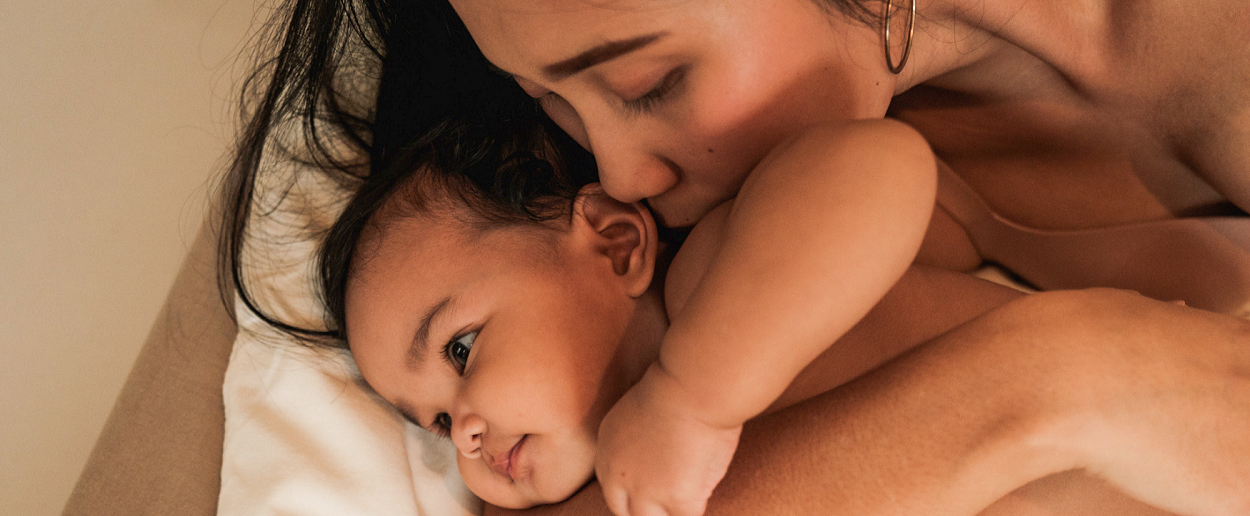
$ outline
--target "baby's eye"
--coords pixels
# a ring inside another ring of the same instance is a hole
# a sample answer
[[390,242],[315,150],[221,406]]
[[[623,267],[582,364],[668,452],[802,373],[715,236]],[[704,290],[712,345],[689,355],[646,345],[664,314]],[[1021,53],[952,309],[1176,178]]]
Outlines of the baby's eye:
[[444,354],[446,358],[458,371],[463,372],[467,364],[477,333],[478,332],[474,331],[455,338],[447,344],[444,350]]
[[450,435],[452,422],[448,413],[438,413],[435,417],[430,429],[434,433],[439,436],[446,437]]

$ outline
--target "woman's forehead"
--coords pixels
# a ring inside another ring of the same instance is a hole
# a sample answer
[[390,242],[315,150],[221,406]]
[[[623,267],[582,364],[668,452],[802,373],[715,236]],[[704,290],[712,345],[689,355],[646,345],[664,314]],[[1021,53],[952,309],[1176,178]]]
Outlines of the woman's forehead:
[[462,8],[477,10],[490,10],[501,14],[546,15],[558,14],[573,11],[626,11],[630,10],[662,7],[680,3],[688,3],[693,0],[450,0],[456,11],[461,12]]
[[453,6],[488,59],[510,72],[522,75],[533,75],[541,66],[561,61],[607,41],[630,38],[655,31],[657,26],[668,25],[672,18],[656,11],[697,3],[692,0],[452,0]]

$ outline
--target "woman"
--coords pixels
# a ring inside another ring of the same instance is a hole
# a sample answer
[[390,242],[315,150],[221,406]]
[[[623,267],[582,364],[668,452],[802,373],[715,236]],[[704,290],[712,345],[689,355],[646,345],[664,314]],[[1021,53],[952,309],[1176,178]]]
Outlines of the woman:
[[[890,115],[917,127],[950,169],[943,205],[949,216],[934,220],[928,261],[967,270],[987,259],[997,261],[1043,289],[1117,286],[1220,311],[1241,313],[1250,299],[1250,255],[1203,227],[1175,236],[1170,223],[1157,230],[1124,227],[1196,215],[1231,214],[1244,217],[1237,231],[1250,233],[1243,214],[1250,202],[1250,102],[1244,79],[1250,75],[1250,39],[1240,23],[1250,14],[1243,2],[1211,0],[1198,4],[1172,1],[1055,3],[946,0],[903,2],[887,15],[892,37],[883,38],[879,3],[853,0],[709,1],[452,0],[486,57],[542,103],[552,118],[595,155],[606,191],[623,201],[646,199],[669,227],[688,226],[736,191],[743,179],[771,148],[813,123]],[[1184,287],[1160,279],[1158,260],[1168,260],[1192,276]],[[1174,256],[1152,251],[1166,232],[1170,247],[1201,246],[1193,255]],[[1147,256],[1122,256],[1124,247],[1144,248]],[[1102,239],[1071,234],[1103,227]],[[1200,274],[1213,266],[1226,271],[1220,275]]]
[[[907,45],[914,53],[898,79],[885,70],[877,29],[858,20],[869,15],[849,3],[844,14],[802,0],[716,4],[706,2],[518,3],[467,0],[454,5],[495,65],[511,73],[572,136],[596,154],[607,191],[622,200],[648,199],[669,226],[686,226],[728,195],[766,150],[809,121],[883,116],[893,94],[925,81],[895,102],[897,115],[921,129],[944,158],[997,210],[1018,209],[1010,217],[1050,231],[1164,218],[1245,197],[1232,169],[1246,167],[1230,142],[1246,136],[1230,123],[1225,140],[1194,141],[1213,127],[1191,128],[1179,113],[1147,129],[1141,100],[1119,115],[1099,79],[1074,62],[1053,63],[1035,56],[1074,55],[1059,48],[1027,44],[1042,33],[1046,13],[1022,9],[921,5],[922,20],[951,24],[954,43],[938,44],[947,32],[921,30],[899,42],[910,16],[895,17],[895,61]],[[999,308],[905,359],[780,419],[786,442],[744,445],[736,472],[767,481],[762,490],[726,489],[717,496],[745,498],[768,493],[757,511],[839,488],[814,509],[976,511],[1018,486],[1052,472],[1091,467],[1137,497],[1179,512],[1245,512],[1248,473],[1231,458],[1246,454],[1246,349],[1244,324],[1112,292],[1049,294]],[[277,117],[294,113],[309,117],[305,128],[327,128],[370,150],[372,170],[382,170],[397,144],[434,125],[447,113],[473,112],[485,117],[530,116],[506,77],[490,76],[445,3],[368,3],[369,11],[327,3],[299,2],[287,41],[236,167],[237,209],[226,250],[237,256],[262,145]],[[343,23],[356,23],[365,41],[385,54],[375,118],[343,92],[341,64],[361,61],[342,46]],[[961,269],[979,261],[955,222],[937,219],[927,261]],[[1219,191],[1169,167],[1202,144],[1210,148],[1196,163]],[[1032,175],[1058,163],[1131,173],[1070,178]],[[1188,114],[1201,113],[1215,97],[1240,98],[1228,80],[1210,87]],[[1165,181],[1185,186],[1181,195],[1153,201],[1138,194]],[[1062,278],[1080,268],[1049,259],[1033,268]],[[1029,273],[1029,262],[998,259],[1043,286],[1060,286]],[[351,154],[320,148],[332,163],[352,173]],[[1023,115],[1006,128],[975,124],[1007,116],[996,108]],[[953,138],[942,127],[984,131],[982,140]],[[1049,198],[1019,183],[1049,183],[1059,193]],[[1107,44],[1131,49],[1143,36],[1135,33]],[[972,183],[988,167],[1016,172]],[[1038,454],[1037,443],[1067,443],[1057,453]],[[1231,62],[1245,62],[1246,45],[1231,44]],[[1141,29],[1141,20],[1128,20],[1108,34]],[[1177,431],[1194,427],[1193,440],[1177,446]],[[1152,275],[1131,275],[1125,286],[1152,283]],[[1148,95],[1129,86],[1125,103]],[[1218,32],[1230,45],[1237,36],[1231,28]],[[1159,61],[1158,55],[1135,56],[1134,63]],[[767,74],[768,81],[728,81]],[[937,390],[950,394],[935,400],[922,395]],[[907,457],[907,467],[896,470],[896,457]],[[829,460],[796,462],[801,455]],[[1160,383],[1140,380],[1146,370]]]

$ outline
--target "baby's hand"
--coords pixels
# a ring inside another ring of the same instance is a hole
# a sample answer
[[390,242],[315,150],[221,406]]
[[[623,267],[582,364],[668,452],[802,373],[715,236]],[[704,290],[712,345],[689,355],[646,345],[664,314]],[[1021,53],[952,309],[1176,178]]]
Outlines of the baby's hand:
[[741,424],[726,428],[704,423],[694,416],[693,411],[682,405],[680,397],[664,386],[663,373],[653,366],[642,380],[625,394],[606,415],[599,429],[596,471],[608,507],[618,516],[660,515],[701,516],[712,491],[724,476],[737,446]]

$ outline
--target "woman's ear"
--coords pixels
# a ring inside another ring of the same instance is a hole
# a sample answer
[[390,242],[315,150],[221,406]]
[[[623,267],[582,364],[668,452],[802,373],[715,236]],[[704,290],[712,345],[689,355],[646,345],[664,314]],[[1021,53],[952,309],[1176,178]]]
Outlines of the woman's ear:
[[627,292],[634,297],[641,296],[650,286],[655,268],[658,243],[656,224],[648,209],[640,203],[624,203],[611,198],[605,193],[598,183],[592,183],[579,190],[573,208],[573,226],[594,253],[607,258],[613,271],[620,280],[624,281]]

